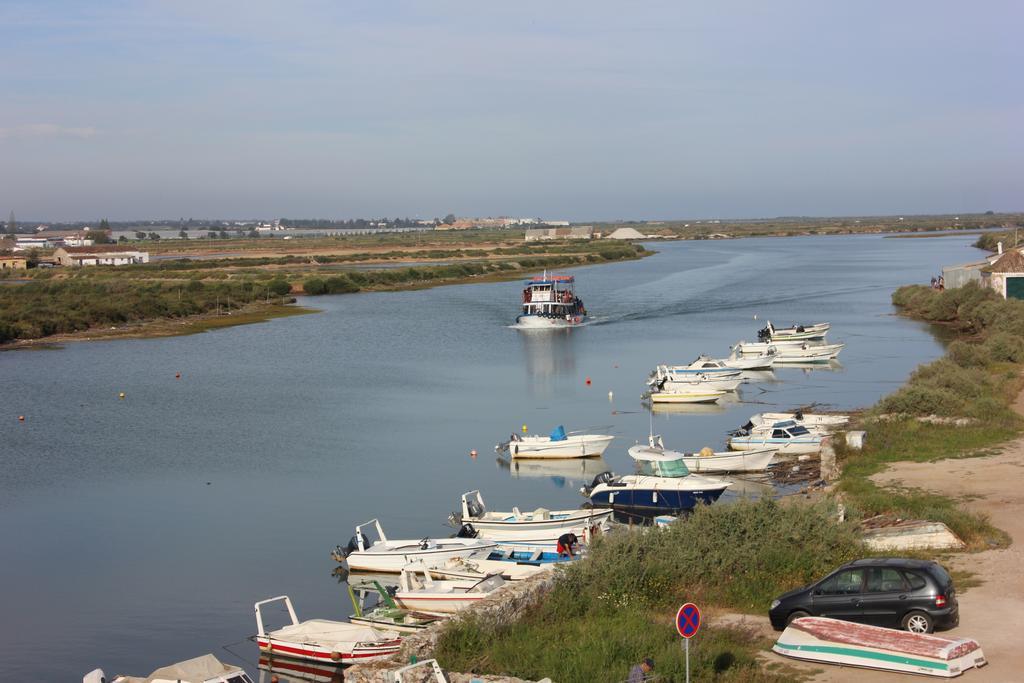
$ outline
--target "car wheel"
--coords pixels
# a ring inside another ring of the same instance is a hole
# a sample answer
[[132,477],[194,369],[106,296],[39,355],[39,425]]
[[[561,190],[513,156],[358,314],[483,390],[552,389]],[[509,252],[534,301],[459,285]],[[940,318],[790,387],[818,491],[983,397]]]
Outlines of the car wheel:
[[787,626],[791,624],[795,619],[811,616],[808,612],[800,610],[796,610],[788,615],[786,622]]
[[927,613],[919,611],[913,611],[904,616],[901,622],[902,628],[913,633],[931,633],[933,630],[933,620]]

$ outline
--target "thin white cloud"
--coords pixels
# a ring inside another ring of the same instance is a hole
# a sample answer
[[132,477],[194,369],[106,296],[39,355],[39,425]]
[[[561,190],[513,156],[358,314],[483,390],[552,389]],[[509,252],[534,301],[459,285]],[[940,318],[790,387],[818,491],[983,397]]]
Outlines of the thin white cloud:
[[0,139],[50,138],[65,137],[84,139],[94,137],[99,131],[93,127],[72,127],[49,123],[32,123],[12,127],[0,128]]

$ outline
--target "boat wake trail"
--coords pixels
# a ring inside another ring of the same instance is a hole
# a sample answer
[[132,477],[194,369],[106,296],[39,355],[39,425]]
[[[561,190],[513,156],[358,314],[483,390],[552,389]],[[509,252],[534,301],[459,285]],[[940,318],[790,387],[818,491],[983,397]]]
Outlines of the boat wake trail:
[[812,294],[804,291],[796,292],[786,296],[760,297],[750,297],[742,300],[706,297],[666,303],[658,306],[595,318],[586,324],[599,325],[621,322],[664,318],[712,311],[748,309],[775,304],[820,299],[849,294],[888,288],[887,286],[871,285],[820,291],[816,291]]

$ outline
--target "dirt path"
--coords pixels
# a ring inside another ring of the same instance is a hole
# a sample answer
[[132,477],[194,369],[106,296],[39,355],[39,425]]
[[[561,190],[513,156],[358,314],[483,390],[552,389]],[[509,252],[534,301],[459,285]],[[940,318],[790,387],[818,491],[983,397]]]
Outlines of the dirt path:
[[[965,681],[1008,683],[1024,681],[1024,535],[1024,438],[1008,443],[1002,453],[988,457],[941,461],[934,463],[898,463],[871,478],[880,485],[896,485],[919,488],[966,500],[965,506],[972,511],[987,514],[995,525],[1008,533],[1013,540],[1010,548],[971,554],[958,554],[944,562],[949,566],[973,572],[983,585],[965,590],[959,596],[961,621],[957,629],[939,633],[944,636],[974,638],[981,644],[989,664],[982,669],[969,671],[962,676]],[[910,676],[860,669],[817,666],[821,673],[812,680],[845,683],[884,683],[909,680]],[[1018,398],[1015,409],[1024,415],[1024,393]],[[770,656],[779,661],[788,661],[776,655]]]

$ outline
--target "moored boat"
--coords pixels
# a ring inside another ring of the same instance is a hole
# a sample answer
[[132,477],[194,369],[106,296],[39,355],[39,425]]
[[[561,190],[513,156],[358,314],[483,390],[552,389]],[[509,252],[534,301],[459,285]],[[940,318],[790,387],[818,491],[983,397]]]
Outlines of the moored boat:
[[803,426],[813,432],[827,433],[839,429],[847,424],[851,418],[847,415],[819,414],[808,413],[798,410],[792,413],[770,412],[755,414],[750,419],[748,424],[752,427],[761,427],[773,425],[778,422],[791,421]]
[[722,362],[728,367],[743,370],[769,370],[774,366],[777,355],[775,348],[768,348],[762,351],[756,353],[752,352],[744,356],[736,346],[731,348],[729,357]]
[[958,676],[970,668],[981,667],[987,663],[979,643],[971,638],[951,639],[820,617],[805,617],[796,619],[789,624],[772,648],[776,653],[793,658],[821,663],[860,667],[949,678]]
[[730,376],[737,376],[737,370],[753,368],[738,368],[730,366],[726,359],[716,359],[701,353],[694,361],[687,365],[672,365],[666,366],[676,373],[697,373]]
[[[441,564],[450,559],[469,556],[480,550],[489,550],[496,546],[496,542],[471,538],[457,538],[409,540],[388,540],[378,519],[356,526],[355,534],[346,547],[337,546],[333,554],[335,559],[346,564],[350,570],[373,572],[400,572],[402,568],[412,562],[423,561],[429,566]],[[373,541],[364,533],[364,529],[372,529],[378,538]]]
[[652,389],[649,395],[652,404],[677,404],[700,403],[716,403],[729,392],[719,390],[698,388],[693,389],[663,390]]
[[775,449],[778,453],[791,455],[802,454],[815,454],[820,452],[824,436],[819,433],[812,433],[805,427],[789,420],[750,429],[742,427],[732,433],[727,442],[730,449],[738,451],[748,451],[768,448]]
[[123,675],[117,675],[108,679],[102,669],[95,669],[83,677],[83,683],[160,683],[172,681],[186,683],[252,683],[251,679],[241,667],[225,664],[211,654],[208,654],[161,668],[156,670],[146,677],[139,677]]
[[599,511],[590,509],[550,510],[541,508],[531,511],[520,511],[516,506],[510,511],[489,511],[478,489],[461,495],[461,512],[449,515],[449,524],[467,537],[488,539],[507,544],[527,542],[553,542],[564,533],[573,532],[579,537],[586,538],[610,519],[612,511]]
[[688,391],[698,389],[709,389],[723,391],[736,391],[745,380],[742,376],[742,371],[737,370],[732,373],[717,373],[713,374],[701,373],[679,373],[674,370],[675,366],[658,365],[648,378],[648,385],[652,390],[665,391]]
[[[381,631],[352,623],[319,619],[300,621],[288,596],[278,596],[255,603],[257,627],[256,641],[261,654],[313,661],[333,662],[347,664],[389,656],[399,650],[401,642],[399,635],[389,631]],[[283,601],[292,623],[276,630],[266,630],[262,612],[264,605]]]
[[699,503],[711,504],[718,499],[730,484],[719,479],[691,473],[679,456],[649,451],[629,452],[641,467],[641,474],[616,476],[609,472],[598,475],[589,487],[585,487],[580,491],[596,506],[645,512],[678,511],[692,510]]
[[758,331],[758,338],[763,341],[781,341],[814,340],[824,339],[831,327],[830,323],[818,323],[807,325],[794,325],[788,328],[776,328],[771,321],[767,321],[766,326]]
[[[376,629],[401,633],[416,633],[443,619],[441,616],[416,612],[400,608],[383,585],[375,580],[370,582],[355,584],[349,583],[349,593],[355,612],[348,618],[352,623]],[[379,603],[371,608],[363,607],[368,595],[377,595]],[[361,594],[361,599],[357,597],[357,593]]]
[[550,275],[546,272],[541,276],[534,277],[527,282],[522,294],[522,312],[516,319],[516,326],[529,329],[547,329],[573,327],[581,324],[586,320],[587,312],[582,301],[574,292],[574,276]]
[[394,594],[395,600],[402,608],[432,613],[450,614],[483,600],[506,583],[499,575],[491,575],[475,581],[453,580],[435,580],[428,569],[421,562],[403,567],[400,575],[398,588]]
[[788,343],[768,342],[750,343],[741,341],[737,343],[736,347],[743,356],[763,353],[770,349],[776,350],[775,366],[792,362],[826,362],[837,357],[845,346],[843,343],[825,344],[806,342],[796,342]]
[[696,453],[685,453],[667,450],[660,436],[652,434],[647,445],[637,444],[628,450],[629,455],[639,462],[649,460],[651,456],[659,456],[667,458],[679,458],[690,472],[725,473],[734,473],[763,471],[771,465],[776,452],[774,448],[767,448],[756,450],[715,452],[708,447]]
[[610,435],[581,433],[582,432],[566,432],[563,426],[559,425],[547,436],[535,435],[523,436],[513,433],[507,442],[499,443],[495,449],[499,452],[507,450],[513,458],[567,458],[600,457],[615,437]]

